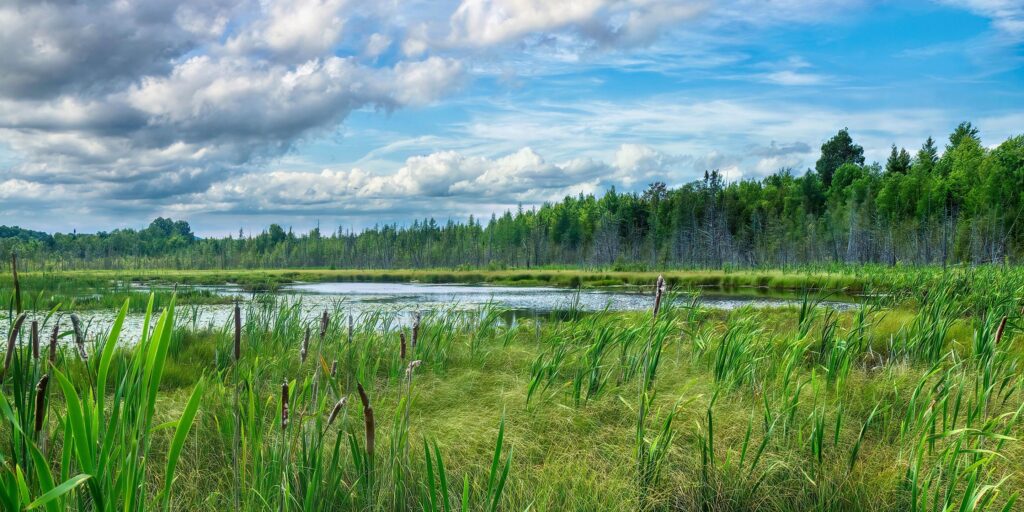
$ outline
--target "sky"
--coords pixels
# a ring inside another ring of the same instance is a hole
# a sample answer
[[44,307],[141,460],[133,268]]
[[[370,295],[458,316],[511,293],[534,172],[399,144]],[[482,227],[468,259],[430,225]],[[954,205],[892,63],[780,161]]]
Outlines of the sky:
[[261,230],[273,222],[295,229],[355,229],[422,218],[465,220],[610,188],[637,192],[656,180],[679,186],[718,168],[729,180],[756,179],[786,167],[799,174],[813,166],[822,143],[845,126],[870,160],[884,162],[893,143],[914,150],[930,135],[942,142],[963,119],[974,123],[988,147],[1024,132],[1024,0],[346,0],[6,0],[0,4],[0,148],[0,224],[47,231],[78,232],[144,227],[157,215],[187,220],[202,237]]

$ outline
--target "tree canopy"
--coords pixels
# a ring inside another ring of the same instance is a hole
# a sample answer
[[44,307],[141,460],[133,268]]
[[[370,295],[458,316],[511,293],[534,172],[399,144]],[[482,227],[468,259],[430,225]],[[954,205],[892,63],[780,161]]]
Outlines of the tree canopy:
[[23,263],[38,268],[184,267],[188,268],[267,267],[529,267],[539,265],[657,266],[786,265],[823,262],[930,263],[1021,261],[1024,256],[1024,136],[1011,137],[991,150],[982,145],[975,127],[965,122],[955,129],[942,153],[930,136],[914,155],[894,144],[885,165],[864,163],[863,151],[844,128],[824,144],[815,169],[799,174],[786,167],[764,178],[727,182],[718,170],[708,170],[700,180],[673,186],[657,180],[642,191],[624,192],[611,188],[602,195],[569,195],[561,201],[495,214],[485,223],[471,217],[466,221],[419,219],[405,225],[380,225],[357,232],[315,230],[300,234],[275,222],[260,234],[239,232],[237,237],[198,238],[186,221],[158,218],[142,230],[125,229],[89,234],[49,234],[0,225],[0,250],[17,250]]

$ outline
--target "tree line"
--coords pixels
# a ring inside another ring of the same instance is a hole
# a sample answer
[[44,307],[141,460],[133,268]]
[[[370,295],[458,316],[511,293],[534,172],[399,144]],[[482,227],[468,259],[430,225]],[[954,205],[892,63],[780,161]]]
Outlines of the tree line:
[[709,267],[734,266],[782,266],[823,263],[931,264],[1021,262],[1024,250],[1024,136],[1011,137],[992,149],[982,145],[977,128],[965,121],[953,131],[942,148],[930,137],[914,152],[893,145],[886,163],[865,163],[863,148],[855,143],[845,127],[823,144],[815,167],[800,175],[785,167],[764,178],[727,182],[717,170],[706,171],[702,179],[673,188],[659,181],[640,192],[623,193],[611,188],[602,195],[578,195],[534,208],[507,211],[484,222],[471,217],[466,221],[423,219],[404,225],[382,225],[356,232],[340,229],[324,234],[317,228],[301,235],[274,223],[262,233],[214,238],[196,237],[187,222],[158,218],[143,230],[124,229],[90,234],[48,234],[0,225],[0,249],[19,252],[20,261],[32,268],[247,268],[282,267],[389,268],[459,267],[529,267],[549,265],[576,265],[609,267],[666,266]]

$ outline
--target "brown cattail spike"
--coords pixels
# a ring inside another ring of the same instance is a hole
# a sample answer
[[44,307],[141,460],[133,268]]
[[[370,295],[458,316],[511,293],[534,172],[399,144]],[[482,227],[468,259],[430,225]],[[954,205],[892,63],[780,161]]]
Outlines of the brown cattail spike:
[[289,386],[286,379],[282,385],[281,392],[282,403],[281,408],[281,427],[282,431],[287,429],[289,412]]
[[374,453],[375,433],[375,428],[373,411],[368,397],[361,383],[357,383],[357,387],[363,407],[366,433],[366,448],[367,454],[371,459]]
[[656,284],[655,302],[653,311],[653,315],[656,320],[658,315],[662,302],[664,293],[666,289],[665,281],[663,276],[659,274]]
[[48,373],[42,376],[38,382],[36,387],[35,412],[35,427],[34,431],[38,434],[42,429],[44,423],[46,411],[46,395],[49,377]]
[[330,414],[328,419],[327,426],[330,427],[336,419],[340,412],[345,406],[347,403],[347,397],[342,397],[336,404],[332,410]]
[[419,311],[415,311],[414,315],[412,329],[412,333],[411,346],[415,349],[416,345],[417,346],[419,335],[421,316]]
[[82,332],[79,318],[75,313],[70,315],[74,333],[74,341],[78,351],[78,353],[83,362],[88,362],[88,355],[86,351],[84,336]]
[[240,360],[241,346],[241,332],[242,328],[241,319],[241,311],[237,299],[234,306],[234,336],[233,351],[234,359],[236,362]]
[[406,357],[406,340],[404,332],[400,332],[400,356],[403,361]]
[[337,371],[338,361],[334,360],[332,363],[330,370],[330,375],[332,378],[337,376]]
[[325,309],[322,314],[321,318],[319,335],[322,342],[326,336],[329,325],[330,319],[328,311]]
[[21,328],[25,319],[25,314],[21,313],[16,318],[12,327],[8,340],[5,357],[3,371],[0,375],[0,383],[2,383],[4,377],[9,369],[12,362]]
[[59,335],[59,322],[60,324],[59,317],[52,329],[50,338],[49,343],[49,355],[48,359],[51,364],[55,364],[56,360],[57,346]]
[[31,323],[31,330],[30,328],[32,353],[33,359],[38,360],[39,358],[39,325],[37,320],[33,320]]
[[1007,317],[1003,316],[999,325],[996,332],[994,344],[998,344],[1003,336],[1005,329],[1007,321]]

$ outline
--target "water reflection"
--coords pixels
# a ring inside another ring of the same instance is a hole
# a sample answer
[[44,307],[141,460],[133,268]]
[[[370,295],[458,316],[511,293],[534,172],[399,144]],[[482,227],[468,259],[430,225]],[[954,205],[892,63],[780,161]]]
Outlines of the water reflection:
[[[563,313],[568,310],[583,312],[604,311],[638,311],[650,309],[653,300],[649,293],[633,291],[581,290],[541,287],[512,287],[450,284],[384,283],[301,283],[287,286],[272,294],[245,294],[240,288],[232,286],[212,286],[196,287],[224,295],[241,297],[246,302],[257,300],[282,301],[300,304],[302,318],[312,321],[325,309],[346,311],[356,317],[365,312],[384,308],[398,312],[447,309],[466,312],[490,303],[505,311],[503,318],[507,321]],[[230,304],[215,305],[184,305],[177,308],[177,325],[193,329],[224,329],[231,320],[233,308]],[[701,307],[730,310],[746,306],[757,308],[799,306],[800,299],[764,296],[701,295]],[[88,337],[94,337],[105,334],[114,320],[117,311],[80,311]],[[143,314],[130,314],[126,319],[121,338],[125,343],[138,338],[142,327]],[[820,305],[840,310],[857,307],[852,301],[824,301]],[[0,326],[6,334],[8,327],[8,318],[0,319]],[[406,319],[408,314],[398,314],[397,319]],[[682,296],[677,300],[688,302],[688,297]]]

